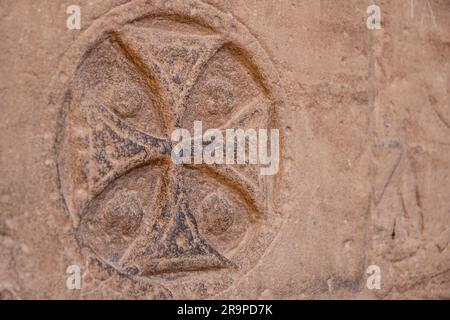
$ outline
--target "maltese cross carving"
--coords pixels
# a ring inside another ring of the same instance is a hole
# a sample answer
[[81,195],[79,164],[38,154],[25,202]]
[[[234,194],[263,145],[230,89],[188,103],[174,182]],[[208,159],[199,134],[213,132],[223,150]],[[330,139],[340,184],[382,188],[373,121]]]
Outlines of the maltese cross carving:
[[268,218],[267,178],[260,175],[258,166],[246,164],[242,165],[176,164],[171,160],[172,143],[169,136],[177,128],[192,128],[193,121],[202,121],[204,129],[213,128],[270,128],[273,124],[273,102],[252,59],[245,51],[223,36],[210,30],[199,32],[181,24],[176,27],[156,21],[150,24],[126,24],[118,30],[105,32],[83,55],[65,95],[62,132],[59,139],[58,164],[62,191],[67,208],[72,218],[78,243],[98,259],[123,274],[147,277],[160,274],[239,268],[242,263],[236,253],[260,231],[261,223]]

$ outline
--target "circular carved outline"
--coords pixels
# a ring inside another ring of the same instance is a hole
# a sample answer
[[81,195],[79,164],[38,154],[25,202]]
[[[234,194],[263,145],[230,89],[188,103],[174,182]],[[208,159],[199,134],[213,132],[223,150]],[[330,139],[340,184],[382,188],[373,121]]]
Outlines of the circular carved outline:
[[[172,1],[151,1],[137,0],[115,8],[97,20],[84,32],[77,39],[61,60],[57,75],[53,79],[50,85],[51,103],[62,105],[60,116],[57,125],[57,134],[55,146],[57,158],[59,158],[59,150],[60,136],[68,110],[64,103],[66,90],[69,85],[82,58],[98,41],[101,35],[112,32],[127,24],[148,17],[169,16],[178,16],[207,28],[223,36],[223,38],[245,51],[252,65],[256,66],[267,94],[273,103],[274,113],[270,115],[275,128],[279,122],[277,112],[285,107],[285,95],[280,83],[279,76],[268,55],[245,26],[229,14],[225,14],[212,6],[196,0],[186,0],[182,2]],[[215,273],[213,282],[207,278],[208,274],[218,271],[205,271],[198,275],[195,281],[181,274],[165,276],[155,276],[148,279],[154,283],[170,289],[187,284],[200,283],[196,291],[200,296],[206,297],[218,294],[236,283],[238,279],[252,270],[267,250],[285,219],[281,219],[280,223],[270,223],[264,226],[262,233],[269,236],[264,239],[268,241],[262,245],[266,249],[247,263],[245,267],[233,273],[225,272],[220,277]],[[273,216],[281,217],[281,213],[277,209],[279,205],[279,195],[272,192],[267,195],[268,210]],[[281,160],[279,172],[275,177],[270,178],[268,190],[274,190],[274,185],[279,183],[283,172]],[[283,134],[280,134],[280,158],[282,158],[284,147]],[[177,297],[193,297],[185,290],[179,290]],[[212,284],[212,289],[204,291],[208,284]],[[177,280],[175,285],[167,285],[172,280]],[[58,165],[58,178],[60,175],[60,170]],[[64,206],[69,216],[67,205]]]

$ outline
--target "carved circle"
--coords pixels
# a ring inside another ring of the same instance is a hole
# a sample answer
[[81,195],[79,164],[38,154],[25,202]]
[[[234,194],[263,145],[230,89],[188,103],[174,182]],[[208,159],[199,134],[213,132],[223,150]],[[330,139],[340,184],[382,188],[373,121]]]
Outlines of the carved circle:
[[226,199],[216,194],[207,196],[202,202],[202,205],[200,209],[200,219],[205,225],[205,231],[215,236],[219,236],[226,232],[230,228],[233,223],[235,212]]
[[[57,142],[58,171],[65,204],[72,219],[77,240],[87,260],[96,261],[95,266],[108,270],[108,276],[102,275],[100,281],[117,275],[145,287],[152,285],[163,288],[164,296],[187,297],[207,297],[220,293],[253,268],[273,239],[284,219],[276,212],[277,198],[274,187],[279,183],[278,177],[260,177],[258,169],[245,166],[223,167],[201,165],[195,166],[177,166],[170,162],[170,130],[178,126],[190,128],[194,119],[203,121],[209,127],[219,127],[226,123],[236,126],[278,128],[277,113],[284,103],[283,93],[278,84],[278,76],[266,53],[245,27],[231,16],[198,1],[145,1],[136,1],[114,9],[89,27],[62,61],[60,71],[70,76],[68,82],[52,84],[54,96],[59,98],[63,106]],[[142,292],[142,296],[149,297],[149,292]]]

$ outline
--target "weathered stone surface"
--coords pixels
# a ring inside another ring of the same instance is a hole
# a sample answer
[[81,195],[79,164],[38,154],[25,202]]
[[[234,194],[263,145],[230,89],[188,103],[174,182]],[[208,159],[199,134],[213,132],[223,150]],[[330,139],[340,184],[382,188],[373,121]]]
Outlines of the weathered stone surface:
[[[382,29],[367,30],[367,1],[140,1],[78,1],[82,13],[81,30],[66,29],[66,2],[46,3],[19,1],[1,3],[1,92],[3,116],[0,121],[0,299],[55,298],[99,299],[244,298],[282,299],[349,298],[450,298],[450,140],[449,82],[450,5],[447,1],[417,0],[406,2],[377,1],[382,13]],[[260,165],[173,164],[171,134],[177,127],[193,131],[193,122],[201,120],[204,128],[280,129],[280,171],[274,176],[260,176]],[[368,266],[377,264],[381,271],[381,289],[369,290],[366,286]],[[69,265],[81,267],[81,290],[69,290],[66,286]]]

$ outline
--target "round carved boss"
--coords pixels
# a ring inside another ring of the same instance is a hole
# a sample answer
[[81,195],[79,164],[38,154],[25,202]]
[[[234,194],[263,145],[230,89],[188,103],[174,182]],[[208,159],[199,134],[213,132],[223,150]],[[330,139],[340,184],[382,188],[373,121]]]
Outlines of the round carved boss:
[[261,176],[259,165],[177,165],[171,159],[171,133],[177,127],[192,130],[194,121],[202,121],[203,128],[277,129],[277,112],[283,104],[281,91],[278,87],[278,77],[268,56],[248,30],[229,14],[225,14],[207,4],[195,1],[171,2],[135,1],[113,10],[98,20],[83,33],[63,60],[60,72],[68,76],[68,81],[58,85],[63,107],[57,141],[57,157],[61,191],[74,226],[77,242],[85,252],[119,275],[141,281],[164,281],[164,285],[172,291],[171,280],[176,279],[179,287],[186,277],[192,285],[200,283],[212,293],[223,289],[252,268],[267,249],[282,221],[281,215],[276,212],[278,177]]

